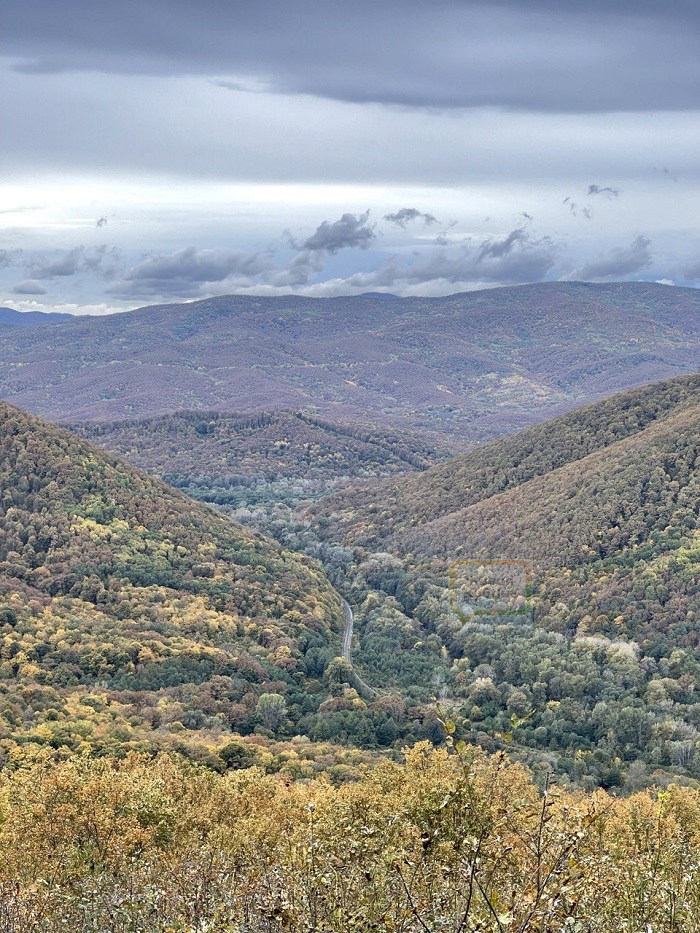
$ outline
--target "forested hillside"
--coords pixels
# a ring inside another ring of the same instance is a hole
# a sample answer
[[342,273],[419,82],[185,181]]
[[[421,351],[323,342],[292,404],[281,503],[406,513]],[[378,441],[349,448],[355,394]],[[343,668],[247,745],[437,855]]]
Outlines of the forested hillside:
[[[374,654],[378,629],[385,634],[384,656],[392,657],[386,635],[422,646],[436,638],[445,656],[435,655],[434,675],[442,678],[444,696],[456,702],[471,737],[505,735],[511,715],[528,718],[518,726],[515,742],[547,750],[572,777],[594,773],[603,784],[642,777],[659,765],[700,778],[700,711],[697,688],[700,676],[700,377],[692,376],[627,393],[407,477],[369,489],[339,493],[309,507],[301,518],[313,517],[315,534],[323,539],[318,552],[331,556],[338,547],[353,555],[345,575],[354,581],[359,637],[367,646],[355,654],[359,663],[368,663],[378,684],[383,664]],[[448,589],[449,568],[456,560],[525,560],[532,566],[531,608],[520,617],[458,619]],[[290,543],[306,534],[304,522],[279,536]]]
[[420,470],[450,455],[445,443],[437,447],[423,437],[360,424],[335,424],[298,412],[262,413],[258,415],[237,415],[212,412],[180,412],[174,415],[106,423],[77,423],[70,428],[95,444],[113,451],[135,465],[149,470],[193,497],[221,505],[244,506],[283,501],[291,504],[326,493],[354,481]]
[[317,299],[296,297],[224,296],[190,303],[158,306],[102,317],[82,317],[48,328],[27,327],[0,336],[0,396],[38,414],[59,421],[126,419],[194,409],[250,413],[278,410],[300,410],[333,422],[354,422],[454,439],[462,448],[508,434],[617,391],[696,370],[700,349],[700,297],[697,291],[650,283],[550,283],[472,292],[437,298],[385,298],[374,295]]
[[301,716],[312,715],[329,692],[322,675],[327,664],[341,650],[342,614],[338,597],[316,564],[240,527],[66,432],[2,403],[0,417],[0,747],[5,758],[18,748],[42,745],[59,750],[125,753],[128,748],[167,747],[222,763],[210,752],[230,740],[232,732],[293,736]]

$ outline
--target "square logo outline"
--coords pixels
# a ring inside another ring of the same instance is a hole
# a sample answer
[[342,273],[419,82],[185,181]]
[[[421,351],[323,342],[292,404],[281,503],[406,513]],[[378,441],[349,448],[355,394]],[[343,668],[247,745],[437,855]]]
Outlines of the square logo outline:
[[[451,609],[458,617],[463,624],[467,624],[473,618],[480,615],[523,615],[531,612],[531,582],[532,572],[530,562],[520,559],[460,559],[450,564],[450,581],[449,585]],[[477,609],[468,615],[458,608],[456,593],[456,573],[459,566],[518,566],[523,568],[525,572],[525,607],[521,609]]]

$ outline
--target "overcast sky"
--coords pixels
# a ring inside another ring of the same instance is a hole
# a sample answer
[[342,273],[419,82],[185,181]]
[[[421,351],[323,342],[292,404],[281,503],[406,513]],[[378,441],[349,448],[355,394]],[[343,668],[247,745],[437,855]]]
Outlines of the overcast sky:
[[700,285],[700,196],[700,5],[697,1],[533,0],[478,4],[467,0],[258,0],[4,0],[0,7],[0,126],[0,304],[20,308],[101,313],[152,303],[231,293],[335,295],[374,291],[427,295],[540,280],[653,280]]

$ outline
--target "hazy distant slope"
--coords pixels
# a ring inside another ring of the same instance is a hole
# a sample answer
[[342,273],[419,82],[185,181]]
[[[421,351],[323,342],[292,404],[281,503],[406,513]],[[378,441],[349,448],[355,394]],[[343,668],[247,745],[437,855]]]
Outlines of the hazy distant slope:
[[465,444],[503,435],[612,392],[695,370],[700,353],[700,291],[643,283],[612,284],[548,283],[434,298],[386,299],[373,296],[331,299],[224,297],[182,305],[159,306],[107,317],[75,320],[40,332],[24,330],[0,337],[0,395],[36,412],[61,420],[113,419],[195,409],[257,412],[274,409],[303,410],[333,421],[358,421],[453,436]]
[[31,312],[20,312],[10,308],[0,307],[0,333],[7,330],[22,327],[37,325],[53,324],[61,322],[65,322],[73,320],[73,315],[55,312],[48,313],[35,311]]
[[3,649],[0,665],[0,695],[7,714],[0,724],[0,739],[72,747],[117,748],[129,742],[189,745],[182,731],[204,729],[210,737],[253,728],[257,698],[263,693],[299,692],[315,653],[327,646],[329,658],[338,651],[343,617],[338,597],[316,564],[242,528],[69,433],[0,402],[0,633]]

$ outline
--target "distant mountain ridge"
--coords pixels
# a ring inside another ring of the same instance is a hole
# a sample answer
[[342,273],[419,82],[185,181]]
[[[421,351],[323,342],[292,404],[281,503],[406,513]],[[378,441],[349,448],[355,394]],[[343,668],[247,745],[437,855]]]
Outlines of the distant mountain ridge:
[[504,435],[611,393],[695,370],[700,354],[700,291],[647,283],[606,284],[547,283],[428,298],[359,297],[326,299],[229,296],[188,303],[154,306],[123,314],[75,319],[50,328],[24,328],[0,336],[0,396],[42,415],[59,420],[111,420],[197,409],[248,413],[283,409],[301,410],[330,421],[355,421],[448,437],[465,445]]
[[67,322],[74,319],[74,315],[57,312],[42,312],[38,311],[22,312],[6,307],[0,307],[0,329],[59,323],[60,322]]

